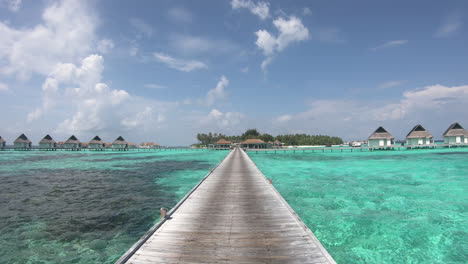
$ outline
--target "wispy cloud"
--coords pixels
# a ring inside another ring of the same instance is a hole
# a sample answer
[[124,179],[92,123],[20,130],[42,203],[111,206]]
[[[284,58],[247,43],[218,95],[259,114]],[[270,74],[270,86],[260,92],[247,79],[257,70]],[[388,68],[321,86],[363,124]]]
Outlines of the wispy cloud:
[[211,106],[215,104],[217,100],[226,98],[227,95],[225,89],[229,84],[229,80],[223,75],[215,88],[209,90],[205,98],[198,101],[202,105],[208,106]]
[[170,56],[166,54],[160,53],[153,53],[153,54],[157,61],[161,62],[165,64],[170,68],[185,72],[190,72],[194,70],[203,69],[204,69],[208,68],[206,64],[200,61],[193,60],[189,60],[177,59]]
[[285,122],[290,121],[293,117],[292,115],[286,114],[284,115],[278,116],[276,119],[277,122]]
[[194,19],[193,15],[186,9],[181,7],[174,7],[169,10],[168,15],[170,19],[176,22],[185,23],[191,23]]
[[397,81],[392,81],[384,82],[378,85],[377,88],[377,89],[382,90],[394,87],[403,85],[406,81],[404,80],[399,80]]
[[[372,131],[378,125],[383,124],[391,130],[404,127],[410,127],[417,123],[430,124],[441,129],[449,124],[451,120],[460,120],[460,122],[468,122],[463,110],[468,103],[468,85],[452,87],[440,85],[432,85],[423,88],[405,91],[397,99],[381,100],[361,100],[333,99],[327,100],[319,99],[310,101],[308,111],[284,115],[276,117],[276,121],[288,121],[288,129],[299,129],[329,134],[346,124],[348,128],[345,135],[338,135],[347,138],[362,138]],[[405,136],[401,134],[396,137]]]
[[115,46],[114,42],[110,39],[103,39],[99,41],[97,45],[97,49],[99,52],[106,53],[110,52],[114,47]]
[[172,34],[169,38],[170,43],[171,47],[177,50],[187,54],[208,53],[230,53],[237,49],[238,49],[237,45],[228,40],[197,36],[188,35],[182,34]]
[[0,6],[6,5],[10,11],[15,12],[19,11],[21,8],[22,4],[22,0],[0,0]]
[[145,84],[144,86],[145,88],[156,89],[166,89],[167,87],[167,86],[156,84]]
[[434,35],[434,37],[438,38],[442,38],[449,37],[453,35],[461,28],[462,24],[462,20],[460,15],[458,14],[453,14],[445,19],[445,20],[439,27]]
[[313,12],[309,9],[311,8],[305,7],[303,10],[303,15],[306,16],[313,14],[311,13]]
[[0,93],[3,92],[9,92],[9,88],[7,84],[1,83],[0,84]]
[[391,40],[393,41],[389,41],[383,44],[378,46],[371,49],[372,50],[374,51],[388,48],[393,47],[404,45],[408,43],[408,40]]
[[323,42],[340,43],[345,41],[342,35],[342,33],[340,29],[335,27],[323,27],[321,28],[316,28],[311,30],[312,39],[313,38],[315,38]]
[[260,2],[254,3],[253,1],[249,0],[232,0],[231,3],[232,9],[234,9],[247,8],[252,14],[257,15],[260,19],[264,20],[270,16],[269,11],[269,3],[265,2]]
[[147,37],[151,37],[153,33],[153,29],[150,25],[146,23],[142,20],[138,18],[131,18],[130,21],[130,23],[135,30],[139,33],[138,37],[142,37],[140,36],[143,35]]

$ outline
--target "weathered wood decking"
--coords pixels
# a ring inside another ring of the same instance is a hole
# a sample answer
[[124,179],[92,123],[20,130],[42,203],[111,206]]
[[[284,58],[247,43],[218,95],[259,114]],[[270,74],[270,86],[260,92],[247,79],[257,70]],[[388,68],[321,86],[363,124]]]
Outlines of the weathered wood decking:
[[336,263],[313,234],[305,225],[276,190],[268,181],[243,150],[237,148],[231,152],[219,166],[209,175],[177,206],[168,219],[158,224],[123,256],[116,263],[283,263]]

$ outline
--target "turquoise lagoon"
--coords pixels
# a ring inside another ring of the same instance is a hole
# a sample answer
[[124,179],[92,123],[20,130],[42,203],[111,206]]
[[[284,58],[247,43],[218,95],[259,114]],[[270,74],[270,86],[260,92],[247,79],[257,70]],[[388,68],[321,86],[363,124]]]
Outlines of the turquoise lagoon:
[[[248,153],[266,176],[273,179],[274,185],[320,240],[338,263],[465,263],[468,258],[468,193],[468,149],[439,149],[433,150],[313,153]],[[7,152],[0,152],[0,263],[113,263],[159,219],[159,208],[173,206],[213,167],[226,156],[228,151],[180,150],[151,152]]]
[[164,207],[171,208],[217,164],[226,156],[227,151],[189,150],[168,150],[153,152],[84,152],[0,151],[0,263],[113,263],[137,241],[159,218],[159,208]]
[[273,184],[318,238],[324,246],[338,263],[468,263],[468,148],[447,149],[395,151],[313,153],[309,152],[248,153],[266,177],[273,178]]

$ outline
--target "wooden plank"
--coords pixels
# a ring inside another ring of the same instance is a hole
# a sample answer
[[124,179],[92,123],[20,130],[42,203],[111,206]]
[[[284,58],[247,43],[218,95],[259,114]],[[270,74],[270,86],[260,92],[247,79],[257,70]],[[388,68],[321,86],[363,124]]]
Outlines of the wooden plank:
[[170,217],[166,219],[149,234],[129,251],[126,258],[122,257],[117,263],[278,263],[336,263],[309,229],[305,225],[276,190],[268,181],[243,150],[236,148],[193,190],[178,205],[176,209],[170,211]]

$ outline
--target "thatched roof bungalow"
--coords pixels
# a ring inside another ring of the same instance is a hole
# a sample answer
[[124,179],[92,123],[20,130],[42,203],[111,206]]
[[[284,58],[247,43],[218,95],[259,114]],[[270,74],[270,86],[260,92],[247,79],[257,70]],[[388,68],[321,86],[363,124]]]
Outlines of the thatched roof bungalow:
[[115,149],[128,149],[128,142],[126,142],[124,138],[121,136],[119,136],[112,144],[112,148]]
[[433,143],[433,137],[422,125],[418,124],[410,131],[406,137],[407,143],[407,145],[425,145]]
[[218,140],[218,141],[214,143],[214,148],[217,149],[229,149],[231,147],[232,143],[232,142],[225,139],[222,139]]
[[0,149],[4,149],[6,146],[6,142],[0,135]]
[[17,149],[30,149],[32,145],[31,139],[30,141],[25,134],[21,134],[14,142],[14,148]]
[[39,141],[39,148],[42,149],[55,149],[57,148],[57,144],[55,140],[48,134],[44,137],[44,138]]
[[368,146],[371,147],[381,147],[390,146],[395,143],[394,142],[394,137],[381,126],[380,126],[369,136],[368,141]]
[[254,149],[267,148],[267,145],[269,145],[262,140],[260,139],[247,139],[241,143],[241,145],[243,148]]
[[101,139],[99,136],[95,136],[88,144],[88,148],[91,149],[103,149],[105,148],[105,144]]
[[77,150],[81,148],[82,146],[81,142],[73,135],[69,138],[69,139],[64,142],[64,148],[67,149]]
[[468,131],[463,128],[457,121],[456,123],[454,123],[447,129],[443,135],[444,137],[444,143],[447,144],[468,144]]

